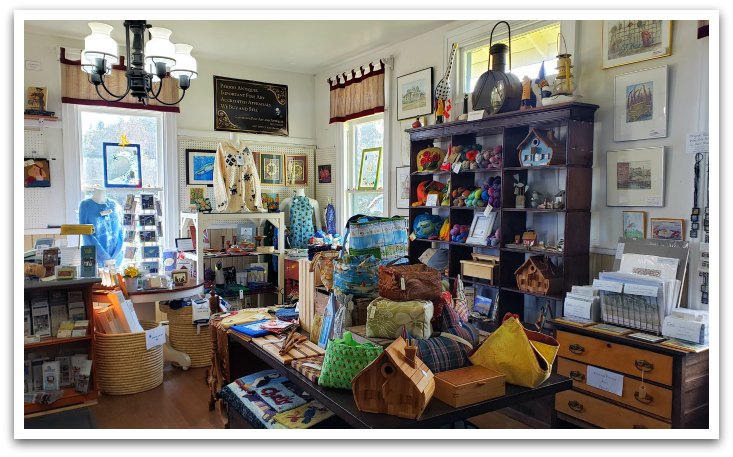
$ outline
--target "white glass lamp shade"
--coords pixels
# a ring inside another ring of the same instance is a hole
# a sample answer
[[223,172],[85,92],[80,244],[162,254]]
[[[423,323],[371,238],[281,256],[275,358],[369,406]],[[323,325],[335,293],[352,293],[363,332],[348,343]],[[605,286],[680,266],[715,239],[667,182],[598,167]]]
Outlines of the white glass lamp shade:
[[88,24],[92,33],[85,38],[85,48],[82,55],[90,64],[96,64],[96,59],[104,59],[109,65],[118,64],[118,47],[116,42],[110,35],[113,27],[104,23],[92,22]]
[[150,64],[164,63],[168,70],[176,63],[175,57],[176,51],[174,44],[170,42],[169,38],[172,33],[171,30],[158,27],[151,27],[149,30],[151,38],[145,45],[144,51],[145,57],[145,63],[147,67]]
[[197,78],[197,63],[195,58],[191,56],[192,46],[185,44],[175,44],[176,55],[175,56],[176,62],[170,71],[171,76],[178,79],[182,76],[187,76],[191,80]]
[[[96,73],[97,67],[95,63],[90,63],[96,60],[90,58],[85,55],[85,51],[81,51],[81,67],[82,71],[86,72],[91,74]],[[111,73],[113,64],[110,60],[104,58],[104,73],[107,74]]]

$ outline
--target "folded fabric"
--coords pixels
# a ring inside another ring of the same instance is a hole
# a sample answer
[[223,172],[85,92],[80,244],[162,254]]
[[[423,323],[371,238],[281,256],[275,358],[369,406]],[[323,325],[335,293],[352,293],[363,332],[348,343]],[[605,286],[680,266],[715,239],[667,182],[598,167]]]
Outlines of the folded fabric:
[[295,360],[291,363],[291,367],[300,373],[316,385],[319,376],[321,372],[324,359],[325,356],[321,355],[297,360]]
[[403,325],[413,338],[421,339],[429,338],[432,332],[431,320],[433,316],[433,303],[426,300],[415,300],[398,302],[380,297],[372,301],[367,308],[367,321],[366,325],[367,337],[396,338],[401,335]]
[[271,383],[265,386],[254,388],[254,392],[258,394],[271,408],[278,412],[286,411],[305,404],[306,400],[287,387],[293,386],[287,381],[282,383]]
[[274,418],[277,423],[289,429],[303,429],[310,428],[319,423],[335,415],[322,404],[316,400],[314,400],[288,411],[276,414]]
[[271,318],[267,311],[267,308],[248,308],[232,312],[229,314],[223,315],[220,326],[227,329],[233,326],[252,322],[264,319]]
[[253,337],[257,337],[267,335],[271,333],[269,330],[263,329],[261,328],[261,324],[269,321],[271,319],[264,319],[258,321],[252,322],[245,324],[238,325],[231,327],[231,329],[240,333]]

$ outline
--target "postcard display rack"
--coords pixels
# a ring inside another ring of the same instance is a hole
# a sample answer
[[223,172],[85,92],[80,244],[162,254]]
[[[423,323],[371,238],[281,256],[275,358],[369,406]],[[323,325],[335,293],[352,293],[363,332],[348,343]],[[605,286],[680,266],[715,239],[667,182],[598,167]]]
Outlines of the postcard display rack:
[[[94,374],[96,367],[94,361],[94,322],[92,318],[92,287],[100,282],[100,278],[84,278],[64,281],[24,281],[24,296],[29,305],[37,309],[38,305],[45,305],[46,312],[26,317],[26,333],[32,332],[47,335],[40,337],[40,341],[24,343],[25,392],[43,391],[43,381],[42,366],[43,362],[59,361],[58,385],[63,395],[51,404],[24,403],[24,415],[28,417],[50,413],[62,408],[66,409],[96,404],[98,393]],[[74,358],[91,360],[91,376],[88,382],[86,392],[78,392],[74,384],[73,371]],[[86,334],[64,338],[51,335],[58,321],[87,322]]]
[[[276,291],[267,290],[278,295],[279,302],[282,304],[284,287],[284,242],[284,216],[283,212],[273,213],[262,213],[258,212],[242,213],[210,213],[181,211],[180,216],[180,229],[181,237],[187,237],[196,236],[193,241],[196,251],[183,253],[184,258],[194,262],[195,277],[198,283],[203,283],[205,260],[211,263],[221,260],[224,266],[238,265],[241,259],[253,259],[258,263],[272,256],[277,256],[277,282],[268,279],[269,282],[276,284]],[[210,229],[238,229],[244,223],[254,223],[259,227],[266,220],[278,229],[278,249],[270,253],[252,252],[232,253],[224,255],[204,252],[204,231]],[[263,291],[253,290],[243,295],[259,295]]]
[[143,274],[151,273],[155,274],[159,273],[162,250],[161,243],[163,239],[162,216],[162,204],[157,194],[143,192],[135,194],[131,193],[127,194],[123,210],[124,242],[124,252],[123,265],[130,264],[139,264]]
[[[461,271],[461,261],[470,260],[476,252],[500,257],[499,274],[495,271],[491,282],[463,277],[465,285],[476,287],[476,295],[490,296],[499,307],[492,315],[501,317],[507,312],[517,313],[524,322],[533,322],[547,309],[558,315],[565,294],[573,284],[587,284],[589,277],[589,250],[592,179],[594,114],[599,106],[583,103],[569,103],[488,116],[478,120],[446,123],[406,130],[410,136],[410,197],[409,222],[411,231],[416,217],[426,212],[449,218],[450,224],[472,225],[473,217],[485,208],[447,206],[429,207],[412,205],[417,199],[417,187],[422,180],[431,179],[446,183],[450,180],[452,190],[462,186],[481,186],[488,177],[501,176],[501,207],[493,210],[498,213],[490,234],[501,228],[498,246],[416,239],[409,241],[409,256],[417,258],[430,247],[448,249],[448,279],[452,282]],[[449,152],[451,145],[468,146],[479,143],[484,149],[502,144],[502,163],[500,168],[453,171],[419,172],[415,157],[423,149],[433,145]],[[521,292],[514,274],[530,257],[545,255],[555,266],[562,284],[561,290],[550,294]],[[560,158],[549,165],[521,166],[518,147],[530,135],[530,129],[551,131],[561,148]],[[526,196],[525,208],[516,208],[514,181],[524,183],[524,189],[541,191],[550,200],[565,191],[563,208],[545,209],[530,207],[530,195]],[[537,245],[529,249],[515,245],[515,237],[529,230],[534,230],[536,237],[548,246],[564,245],[561,250],[540,249]]]

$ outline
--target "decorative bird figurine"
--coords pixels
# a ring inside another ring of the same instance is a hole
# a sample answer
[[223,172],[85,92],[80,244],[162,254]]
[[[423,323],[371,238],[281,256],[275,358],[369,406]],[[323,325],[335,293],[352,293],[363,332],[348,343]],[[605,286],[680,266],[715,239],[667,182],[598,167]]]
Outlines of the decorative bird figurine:
[[435,89],[436,109],[437,107],[436,116],[436,123],[443,123],[443,109],[439,109],[444,106],[445,102],[451,95],[451,88],[450,75],[452,70],[452,66],[455,58],[455,54],[458,47],[457,43],[453,43],[451,53],[445,74],[441,80],[436,84]]

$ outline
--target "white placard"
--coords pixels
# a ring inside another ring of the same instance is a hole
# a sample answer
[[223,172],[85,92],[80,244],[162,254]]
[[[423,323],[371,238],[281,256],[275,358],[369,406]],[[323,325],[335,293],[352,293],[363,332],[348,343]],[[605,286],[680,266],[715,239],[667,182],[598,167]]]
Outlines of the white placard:
[[686,152],[689,154],[695,154],[700,153],[707,154],[709,151],[709,136],[708,132],[700,132],[696,133],[687,133]]
[[689,320],[676,318],[668,315],[663,322],[662,334],[667,337],[675,338],[700,344],[704,342],[705,326],[704,322],[697,322]]
[[616,259],[620,260],[622,259],[625,245],[625,243],[618,243],[618,244],[615,256]]
[[624,286],[624,293],[627,294],[644,296],[657,297],[659,292],[659,288],[654,286],[646,286],[642,285],[625,283]]
[[619,293],[623,291],[623,283],[603,280],[598,279],[594,279],[593,284],[593,288],[606,291]]
[[646,199],[646,205],[649,206],[662,206],[662,197],[658,196],[648,196]]
[[166,343],[165,326],[159,325],[158,327],[145,331],[145,335],[146,347],[147,350],[151,349],[155,347],[161,346]]
[[577,317],[590,320],[591,316],[592,301],[587,301],[575,298],[566,298],[564,302],[563,312],[565,316]]
[[426,200],[426,206],[438,206],[438,194],[432,193],[434,194],[428,194]]
[[487,204],[487,206],[485,208],[484,212],[483,212],[485,216],[490,216],[488,215],[492,212],[493,208],[494,207],[489,204]]
[[623,386],[624,376],[619,374],[596,367],[588,365],[586,374],[587,380],[587,385],[612,393],[619,396],[623,396]]
[[454,173],[459,173],[461,170],[461,163],[460,161],[455,163],[454,164],[452,168],[452,169]]
[[468,113],[468,117],[467,120],[470,121],[481,119],[483,118],[484,114],[484,110],[476,110]]

